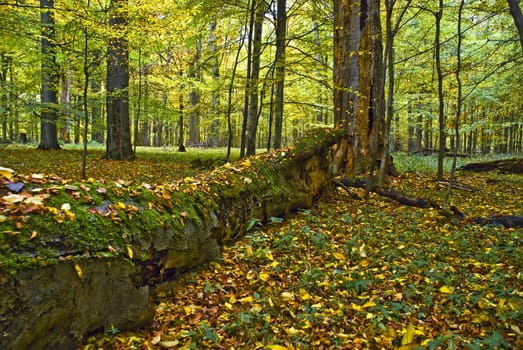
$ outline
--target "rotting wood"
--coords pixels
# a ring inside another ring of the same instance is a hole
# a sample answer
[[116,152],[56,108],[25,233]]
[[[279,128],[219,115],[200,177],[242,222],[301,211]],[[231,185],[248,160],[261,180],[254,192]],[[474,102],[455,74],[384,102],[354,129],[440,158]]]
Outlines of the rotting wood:
[[[73,349],[88,334],[110,330],[112,326],[121,330],[143,327],[152,322],[154,315],[154,296],[152,292],[157,284],[175,279],[183,273],[220,256],[220,247],[242,237],[251,219],[267,220],[274,216],[283,216],[293,210],[310,207],[318,196],[331,185],[330,152],[332,145],[339,141],[342,132],[332,129],[316,129],[309,132],[293,146],[224,166],[205,174],[180,180],[174,183],[161,185],[165,195],[151,199],[150,188],[142,188],[131,197],[126,186],[104,185],[105,209],[98,203],[75,206],[76,219],[57,223],[52,216],[35,215],[34,221],[29,217],[24,223],[24,231],[35,229],[30,225],[39,225],[37,238],[30,240],[17,240],[24,235],[5,235],[1,253],[5,258],[0,265],[0,349]],[[78,238],[79,230],[92,230],[95,222],[99,223],[112,212],[118,220],[106,220],[100,226],[99,237],[111,239],[101,245],[94,241],[90,243]],[[7,220],[0,223],[0,231],[11,229]],[[132,197],[132,210],[122,201]],[[65,250],[80,254],[63,257]],[[42,252],[51,255],[42,260]],[[58,202],[53,205],[60,207],[62,203]],[[72,201],[66,195],[63,200]]]

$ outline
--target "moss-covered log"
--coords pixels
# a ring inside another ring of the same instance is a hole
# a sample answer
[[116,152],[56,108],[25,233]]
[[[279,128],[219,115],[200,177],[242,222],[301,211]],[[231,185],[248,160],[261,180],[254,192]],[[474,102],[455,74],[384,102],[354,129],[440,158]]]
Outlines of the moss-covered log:
[[257,156],[232,164],[227,164],[200,176],[187,178],[170,183],[156,185],[115,182],[88,181],[75,183],[51,177],[11,176],[0,182],[0,283],[0,349],[70,349],[89,333],[109,330],[113,327],[123,330],[148,325],[154,317],[154,298],[151,292],[153,285],[174,279],[182,273],[220,256],[220,246],[243,236],[250,221],[256,219],[263,221],[275,216],[284,215],[294,209],[309,207],[331,180],[329,172],[330,149],[340,136],[338,131],[321,129],[308,133],[293,147]]

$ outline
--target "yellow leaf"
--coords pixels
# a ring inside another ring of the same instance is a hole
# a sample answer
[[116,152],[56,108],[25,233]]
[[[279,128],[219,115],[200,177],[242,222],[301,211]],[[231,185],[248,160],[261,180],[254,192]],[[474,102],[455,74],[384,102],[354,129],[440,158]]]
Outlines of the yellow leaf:
[[127,253],[130,259],[134,258],[133,257],[133,251],[131,247],[129,246],[127,246]]
[[403,336],[401,342],[402,345],[407,345],[412,343],[414,339],[415,335],[415,327],[412,323],[408,323],[410,324],[408,325],[404,335]]
[[286,329],[286,332],[290,335],[296,335],[303,332],[303,331],[297,329],[293,327],[289,327],[291,328]]
[[293,293],[289,292],[282,292],[280,295],[282,299],[286,301],[291,301],[295,299],[293,298],[295,298]]
[[360,263],[360,264],[362,267],[366,267],[369,266],[370,262],[368,259],[363,259]]
[[13,176],[14,170],[10,169],[11,168],[0,167],[0,175],[8,179],[11,179]]
[[14,204],[22,201],[26,198],[24,196],[16,194],[10,194],[12,195],[7,195],[2,198],[4,201],[10,204]]
[[288,348],[280,345],[268,345],[264,348],[267,350],[288,350]]
[[302,289],[300,289],[300,293],[302,301],[303,300],[308,300],[312,299],[312,297],[306,290]]
[[83,272],[78,263],[75,262],[74,265],[75,270],[79,278],[82,278],[83,274]]
[[251,166],[251,161],[248,159],[245,160],[240,163],[242,166],[249,167]]
[[125,209],[126,207],[126,205],[122,202],[117,202],[117,206],[121,209]]
[[36,238],[38,234],[37,231],[33,230],[31,234],[30,239],[32,239]]
[[274,259],[274,258],[271,252],[270,252],[266,254],[266,256],[269,260],[273,261]]
[[232,310],[233,308],[232,304],[231,304],[227,302],[224,303],[224,304],[227,309]]
[[445,294],[450,294],[454,292],[455,288],[452,286],[445,286],[447,285],[443,286],[438,290],[441,292]]
[[268,281],[270,279],[270,275],[266,273],[263,272],[259,274],[259,278],[263,281]]
[[248,256],[252,256],[253,252],[252,248],[251,246],[247,246],[246,249],[246,255]]
[[255,300],[251,297],[253,296],[247,296],[249,297],[245,297],[240,299],[240,303],[251,303]]
[[354,303],[351,303],[351,308],[356,311],[361,311],[362,309],[363,308],[359,305]]
[[233,304],[236,303],[237,300],[235,295],[233,294],[232,294],[229,299],[229,303]]
[[333,255],[336,259],[341,261],[345,261],[346,259],[344,255],[344,254],[336,252],[334,252]]
[[365,303],[362,307],[362,308],[366,308],[374,306],[376,306],[376,303],[373,301],[369,301]]
[[184,311],[186,315],[191,315],[193,313],[193,309],[189,306],[184,306]]

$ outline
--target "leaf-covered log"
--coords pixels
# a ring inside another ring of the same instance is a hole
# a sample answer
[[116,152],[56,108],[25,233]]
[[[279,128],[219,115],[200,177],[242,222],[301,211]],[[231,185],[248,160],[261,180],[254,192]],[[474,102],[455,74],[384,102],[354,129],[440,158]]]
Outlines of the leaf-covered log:
[[174,279],[182,273],[220,256],[220,246],[240,237],[254,218],[261,221],[286,214],[295,209],[309,207],[322,190],[330,185],[329,150],[338,139],[338,131],[323,129],[308,133],[295,146],[249,158],[237,163],[227,164],[205,174],[159,185],[137,184],[122,181],[108,182],[90,180],[76,183],[50,176],[17,176],[4,169],[0,174],[0,204],[3,213],[0,222],[0,332],[0,349],[71,349],[87,334],[117,328],[121,330],[140,327],[151,322],[154,316],[153,291],[155,286]]

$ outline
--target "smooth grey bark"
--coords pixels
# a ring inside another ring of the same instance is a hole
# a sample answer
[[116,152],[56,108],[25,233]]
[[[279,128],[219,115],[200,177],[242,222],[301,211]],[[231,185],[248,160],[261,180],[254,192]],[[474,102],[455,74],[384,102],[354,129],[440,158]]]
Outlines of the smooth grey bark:
[[275,149],[282,147],[282,131],[283,121],[284,99],[285,67],[286,57],[285,59],[286,41],[287,17],[286,0],[277,0],[277,7],[276,30],[276,46],[275,69],[274,100],[274,119],[275,123],[274,136],[274,141],[273,145]]
[[41,50],[42,56],[41,67],[42,71],[41,76],[41,86],[40,97],[41,101],[40,122],[41,127],[39,149],[47,150],[56,149],[60,149],[57,137],[57,114],[58,96],[59,76],[57,72],[56,53],[56,43],[54,9],[54,0],[40,0],[41,40]]
[[107,126],[106,152],[103,158],[120,160],[136,158],[132,147],[131,140],[129,109],[129,60],[128,41],[125,35],[125,28],[127,24],[126,12],[127,0],[111,0],[111,7],[115,14],[109,20],[109,24],[113,29],[113,36],[109,39],[109,43],[107,51],[107,77],[106,84],[107,96],[106,100]]
[[507,0],[509,5],[511,15],[512,15],[515,25],[518,31],[521,46],[523,52],[523,15],[520,7],[519,6],[519,0]]

